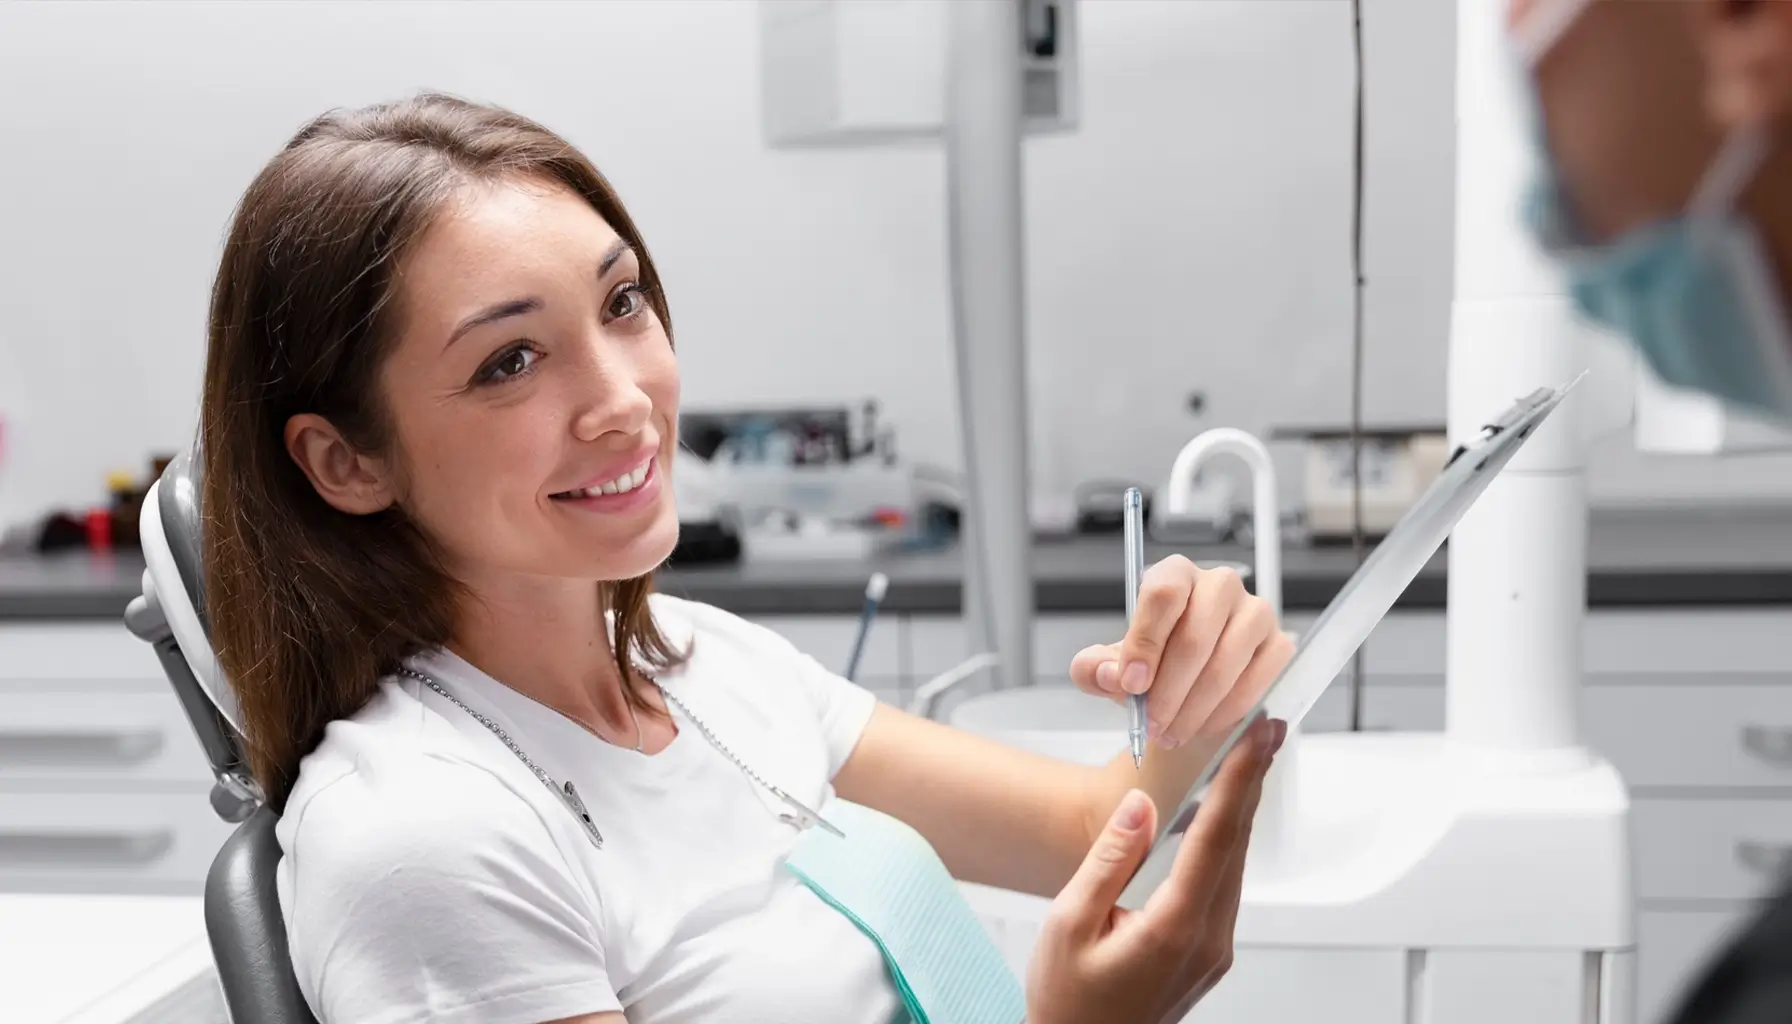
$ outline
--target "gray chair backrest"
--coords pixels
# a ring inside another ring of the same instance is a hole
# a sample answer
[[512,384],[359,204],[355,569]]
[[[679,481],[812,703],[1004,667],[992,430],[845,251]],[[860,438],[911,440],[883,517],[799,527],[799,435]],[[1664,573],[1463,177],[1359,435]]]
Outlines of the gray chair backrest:
[[244,1024],[316,1024],[293,975],[282,915],[272,879],[281,854],[275,835],[276,815],[264,805],[238,827],[216,856],[205,882],[204,909],[207,931],[231,1020]]
[[162,601],[189,600],[209,638],[209,621],[203,599],[201,552],[200,467],[196,453],[178,456],[162,474],[156,507],[170,554],[179,570],[183,595],[146,594],[133,602],[125,617],[130,630],[153,646],[217,779],[211,796],[213,809],[226,820],[241,822],[213,860],[204,886],[204,913],[209,940],[231,1019],[239,1024],[316,1024],[294,978],[275,886],[275,873],[281,854],[275,834],[276,814],[264,804],[244,761],[242,740],[198,681],[161,613]]

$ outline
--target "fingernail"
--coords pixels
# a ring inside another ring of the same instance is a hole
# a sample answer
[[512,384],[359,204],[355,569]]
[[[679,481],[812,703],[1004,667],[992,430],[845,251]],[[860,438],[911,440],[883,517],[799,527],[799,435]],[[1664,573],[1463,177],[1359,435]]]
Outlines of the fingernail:
[[1288,724],[1286,720],[1272,720],[1272,738],[1269,752],[1272,756],[1280,750],[1287,736]]
[[1116,826],[1125,831],[1135,831],[1143,825],[1146,815],[1146,802],[1142,793],[1137,790],[1130,790],[1123,799],[1115,819]]
[[1155,720],[1149,720],[1147,724],[1147,738],[1154,742],[1161,742],[1163,738],[1164,726],[1159,722]]
[[1135,660],[1127,664],[1122,681],[1123,688],[1129,693],[1144,693],[1147,687],[1148,675],[1148,666],[1142,661]]
[[1120,671],[1118,661],[1105,661],[1098,666],[1096,674],[1096,680],[1099,687],[1105,691],[1112,692],[1118,692]]

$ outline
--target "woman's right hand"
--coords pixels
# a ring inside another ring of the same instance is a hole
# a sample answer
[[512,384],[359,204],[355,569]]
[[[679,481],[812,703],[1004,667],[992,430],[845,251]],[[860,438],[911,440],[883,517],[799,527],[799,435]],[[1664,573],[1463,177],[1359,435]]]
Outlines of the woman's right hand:
[[1149,797],[1135,789],[1123,799],[1075,875],[1054,901],[1042,928],[1026,977],[1027,1024],[1158,1024],[1179,1019],[1220,980],[1232,963],[1232,944],[1251,823],[1261,795],[1262,782],[1284,727],[1261,719],[1228,756],[1183,841],[1170,874],[1138,912],[1128,911],[1114,905],[1145,855],[1156,832],[1156,812]]

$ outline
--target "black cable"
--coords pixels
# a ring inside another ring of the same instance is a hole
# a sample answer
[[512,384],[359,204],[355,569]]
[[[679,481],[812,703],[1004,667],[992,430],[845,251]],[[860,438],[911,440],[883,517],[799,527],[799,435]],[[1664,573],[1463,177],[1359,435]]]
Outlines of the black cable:
[[[1366,555],[1366,541],[1363,521],[1361,471],[1365,276],[1363,262],[1364,152],[1364,61],[1361,0],[1352,0],[1353,34],[1355,70],[1352,236],[1353,320],[1350,417],[1352,516],[1352,548],[1355,564],[1360,569]],[[1350,685],[1350,731],[1361,731],[1364,657],[1360,646],[1353,655]]]

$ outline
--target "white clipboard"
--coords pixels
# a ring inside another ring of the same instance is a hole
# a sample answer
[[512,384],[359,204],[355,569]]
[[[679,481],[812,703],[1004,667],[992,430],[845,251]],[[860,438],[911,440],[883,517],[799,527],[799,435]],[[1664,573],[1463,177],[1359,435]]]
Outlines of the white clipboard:
[[1580,378],[1562,387],[1540,389],[1522,399],[1453,452],[1445,468],[1355,572],[1302,639],[1289,664],[1220,745],[1174,812],[1162,818],[1151,850],[1121,896],[1120,907],[1139,909],[1171,871],[1177,851],[1226,755],[1259,717],[1271,717],[1297,726],[1445,540],[1452,529],[1545,418],[1556,409]]

